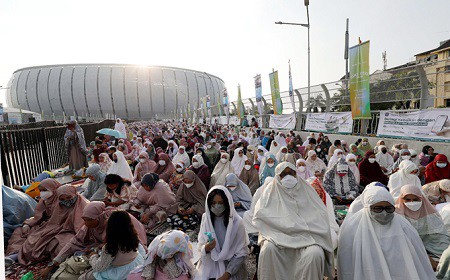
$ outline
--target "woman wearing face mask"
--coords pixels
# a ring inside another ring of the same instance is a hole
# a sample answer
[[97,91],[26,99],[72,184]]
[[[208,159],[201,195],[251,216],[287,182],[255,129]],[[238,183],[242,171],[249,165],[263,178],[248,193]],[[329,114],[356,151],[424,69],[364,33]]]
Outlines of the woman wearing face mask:
[[105,176],[104,184],[105,183],[107,187],[106,190],[107,190],[105,198],[103,202],[104,202],[107,207],[116,207],[120,209],[127,210],[130,208],[130,204],[136,196],[137,190],[135,186],[128,181],[123,179],[123,178],[116,174],[109,174]]
[[173,192],[176,194],[182,182],[183,178],[183,174],[185,173],[186,169],[183,163],[184,162],[179,162],[175,164],[175,170],[169,180],[169,185]]
[[216,148],[215,143],[213,143],[210,141],[208,142],[207,143],[205,153],[209,160],[213,166],[218,162],[220,153],[219,152]]
[[101,167],[97,164],[92,164],[86,171],[86,175],[89,179],[89,182],[86,188],[82,193],[85,198],[91,201],[103,201],[105,197],[106,193],[106,184],[105,186],[104,181],[106,174],[101,171]]
[[256,164],[260,166],[261,166],[264,160],[265,156],[265,155],[268,151],[262,146],[260,146],[262,145],[258,146],[258,151],[257,149],[258,154],[257,155],[257,161],[254,163]]
[[187,170],[183,176],[183,182],[178,190],[176,197],[178,208],[177,214],[170,216],[168,220],[173,229],[179,229],[184,231],[189,230],[195,230],[200,222],[201,217],[205,210],[205,203],[207,190],[203,183],[193,171]]
[[[255,207],[253,223],[259,231],[261,248],[258,269],[258,279],[262,280],[271,279],[321,279],[325,276],[332,277],[333,273],[333,251],[328,214],[325,206],[314,189],[304,180],[296,176],[296,166],[285,162],[277,166],[274,181],[266,187]],[[296,265],[285,265],[290,264],[295,260]]]
[[252,195],[253,195],[260,186],[259,176],[258,172],[254,166],[253,165],[251,160],[247,159],[245,162],[244,168],[239,176],[239,178],[242,182],[248,186]]
[[422,186],[422,190],[425,195],[431,203],[435,205],[441,203],[450,202],[450,180],[448,179],[445,179],[441,180],[426,184]]
[[275,169],[278,163],[274,155],[269,153],[269,154],[266,155],[262,165],[260,166],[259,171],[260,184],[262,184],[267,177],[274,177],[275,175]]
[[99,156],[99,163],[98,163],[101,168],[101,172],[102,172],[106,174],[110,168],[112,166],[113,162],[110,158],[107,153],[101,153]]
[[203,158],[201,155],[194,155],[192,159],[192,164],[189,169],[190,170],[192,171],[198,176],[205,186],[210,186],[210,180],[211,178],[209,170],[206,164],[204,163]]
[[346,161],[349,166],[349,169],[353,174],[355,178],[355,180],[358,186],[360,183],[360,174],[357,163],[357,158],[353,153],[352,155],[351,153],[346,156]]
[[18,257],[20,264],[27,265],[32,263],[41,261],[50,255],[53,259],[79,230],[80,230],[84,223],[81,217],[84,209],[89,201],[77,193],[75,188],[70,185],[64,185],[56,189],[56,196],[58,204],[53,207],[51,216],[47,222],[42,226],[28,234],[27,238],[20,249]]
[[282,162],[284,161],[284,158],[288,151],[286,146],[282,146],[281,148],[276,155],[277,162],[281,163]]
[[132,182],[135,186],[135,187],[139,189],[141,184],[142,179],[145,174],[153,172],[156,168],[157,164],[152,160],[149,159],[148,153],[142,151],[139,155],[139,162],[136,166],[134,173],[134,177]]
[[368,140],[368,138],[363,138],[361,143],[356,147],[361,150],[365,153],[368,151],[373,151],[373,149]]
[[449,247],[450,243],[450,236],[448,235],[442,219],[440,215],[429,201],[422,195],[421,188],[410,184],[402,186],[399,197],[396,201],[396,212],[406,218],[418,232],[428,254],[434,258],[438,258],[442,255],[443,251]]
[[58,204],[58,199],[56,194],[56,190],[62,185],[54,179],[50,178],[44,180],[39,184],[38,188],[40,192],[40,199],[35,208],[34,216],[28,219],[23,222],[23,226],[15,229],[10,238],[8,242],[8,246],[6,250],[5,255],[7,256],[18,253],[18,252],[27,238],[27,236],[36,230],[44,226],[51,216],[53,212],[53,208]]
[[270,145],[269,152],[272,154],[277,155],[280,150],[282,146],[275,140],[273,140]]
[[206,154],[203,148],[202,147],[198,147],[196,150],[196,155],[201,155],[201,156],[203,159],[204,164],[207,166],[210,173],[213,171],[214,167],[214,166]]
[[354,175],[350,169],[345,159],[340,159],[340,161],[335,164],[332,169],[329,170],[325,173],[323,185],[328,194],[333,198],[340,200],[345,199],[352,200],[356,198],[359,194],[359,186],[356,182]]
[[[203,215],[198,238],[198,249],[201,256],[197,266],[197,272],[196,279],[208,280],[209,279],[216,279],[220,280],[231,279],[236,280],[248,278],[245,262],[248,252],[248,239],[243,222],[234,209],[232,196],[228,190],[222,186],[215,186],[209,192],[207,198],[205,215]],[[208,237],[205,233],[209,233]]]
[[160,153],[162,154],[159,154],[159,159],[156,166],[152,172],[158,174],[159,178],[167,183],[175,170],[175,168],[168,155],[164,153]]
[[362,279],[435,279],[435,275],[424,246],[415,228],[405,219],[395,212],[394,201],[390,193],[383,188],[369,188],[366,193],[363,202],[364,208],[356,213],[349,219],[345,218],[340,231],[337,263],[338,278],[343,280]]
[[334,168],[333,167],[340,159],[344,158],[344,152],[340,149],[335,149],[333,153],[333,155],[330,159],[328,163],[328,169]]
[[178,206],[175,195],[171,190],[168,184],[161,180],[156,173],[149,173],[143,176],[141,188],[138,191],[130,209],[136,209],[140,214],[140,220],[148,230],[152,230],[156,224],[166,220],[167,216],[176,214]]
[[364,152],[362,150],[358,149],[357,145],[353,144],[352,144],[349,146],[350,150],[350,154],[356,155],[355,156],[357,160],[357,164],[359,164],[362,160],[364,157]]
[[231,164],[233,168],[235,174],[240,175],[244,167],[245,163],[245,162],[248,158],[244,154],[244,148],[242,147],[234,150],[234,155],[232,159]]
[[210,187],[212,187],[216,185],[224,185],[225,183],[225,176],[230,173],[234,173],[234,169],[229,160],[229,156],[230,157],[228,153],[222,153],[219,161],[215,167],[213,172],[211,176],[211,180],[209,188]]
[[298,159],[296,162],[296,167],[297,175],[303,179],[306,180],[315,175],[313,174],[312,174],[307,165],[307,162],[303,159]]
[[410,160],[411,158],[410,151],[407,149],[401,149],[399,153],[399,157],[396,161],[393,166],[393,172],[396,172],[399,168],[400,163],[404,160]]
[[365,158],[359,163],[358,167],[360,174],[360,185],[364,187],[369,184],[373,182],[379,182],[383,184],[383,185],[387,185],[389,180],[387,176],[383,172],[380,166],[376,161],[376,157],[373,151],[369,151],[365,153]]
[[376,160],[380,166],[384,174],[388,175],[391,174],[393,167],[394,163],[394,159],[393,158],[387,151],[387,147],[381,144],[378,148],[378,152],[376,155]]
[[182,161],[185,167],[190,166],[191,162],[190,161],[189,155],[187,154],[185,146],[180,146],[178,150],[178,152],[174,157],[172,161],[176,163]]
[[428,183],[438,181],[444,179],[450,179],[450,165],[447,158],[448,157],[443,154],[438,154],[435,158],[433,162],[432,162],[426,166],[425,177],[425,182]]
[[248,186],[241,181],[234,173],[231,173],[226,176],[225,183],[225,187],[227,187],[231,194],[233,199],[235,209],[240,216],[243,217],[244,212],[250,209],[252,199],[252,195]]
[[389,181],[387,186],[390,192],[396,201],[399,196],[401,187],[407,185],[411,185],[415,186],[421,190],[422,185],[419,178],[418,179],[418,174],[419,170],[415,164],[408,160],[404,160],[400,165],[400,169],[389,177]]
[[131,182],[133,179],[133,175],[131,170],[122,152],[118,151],[113,154],[113,163],[107,173],[108,174],[116,174],[125,179]]

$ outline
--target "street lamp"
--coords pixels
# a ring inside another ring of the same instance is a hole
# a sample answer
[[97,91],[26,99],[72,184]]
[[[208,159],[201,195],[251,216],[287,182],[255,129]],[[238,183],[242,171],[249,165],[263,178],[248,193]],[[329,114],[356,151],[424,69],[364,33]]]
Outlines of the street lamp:
[[310,30],[309,11],[308,7],[309,5],[309,0],[304,0],[305,8],[306,6],[307,16],[307,24],[297,23],[293,23],[282,22],[280,21],[274,23],[276,24],[278,24],[283,25],[281,24],[290,25],[295,25],[305,27],[308,29],[308,106],[309,108],[310,92]]

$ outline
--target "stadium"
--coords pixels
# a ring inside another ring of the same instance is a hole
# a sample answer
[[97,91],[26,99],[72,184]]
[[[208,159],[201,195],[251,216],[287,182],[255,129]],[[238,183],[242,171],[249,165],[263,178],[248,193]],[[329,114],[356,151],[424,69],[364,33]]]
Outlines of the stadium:
[[171,113],[181,109],[186,110],[189,101],[191,109],[200,105],[202,97],[209,95],[211,104],[216,104],[220,102],[219,97],[225,86],[223,80],[216,76],[203,72],[187,69],[162,66],[142,66],[123,64],[66,64],[62,65],[54,65],[36,66],[19,69],[14,72],[7,86],[7,102],[8,106],[41,113],[46,116],[53,115],[59,116],[63,115],[80,117],[89,116],[115,116],[128,119],[149,119]]

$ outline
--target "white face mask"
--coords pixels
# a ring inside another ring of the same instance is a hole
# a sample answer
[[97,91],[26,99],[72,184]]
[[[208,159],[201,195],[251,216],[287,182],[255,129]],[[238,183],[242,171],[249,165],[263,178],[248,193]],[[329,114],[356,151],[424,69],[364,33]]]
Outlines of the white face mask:
[[367,160],[371,163],[373,163],[377,160],[374,158],[370,158]]
[[176,168],[177,173],[178,172],[180,172],[184,169],[182,168]]
[[190,184],[184,183],[187,188],[191,188],[192,187],[194,183],[188,183]]
[[[350,165],[348,166],[355,166],[356,164],[356,162],[351,161],[347,163]],[[370,161],[370,160],[369,159],[369,161]]]
[[445,168],[447,165],[447,163],[443,162],[445,163],[436,163],[436,166],[440,168]]
[[294,188],[297,184],[298,183],[297,178],[291,175],[286,175],[281,181],[282,185],[288,189],[290,189]]
[[140,158],[139,160],[141,163],[145,163],[146,161],[146,159]]
[[365,146],[369,143],[367,142],[362,142],[362,145]]
[[251,165],[246,165],[243,167],[247,170],[250,170],[251,169]]
[[40,197],[42,200],[46,200],[52,196],[54,194],[50,191],[41,191],[40,193]]
[[232,193],[236,188],[236,186],[231,186],[227,187]]
[[317,148],[316,151],[319,152],[321,151],[321,148]]
[[405,155],[401,157],[403,158],[401,159],[406,160],[408,160],[412,157],[408,155]]
[[268,163],[266,164],[270,167],[273,167],[274,165],[274,163]]
[[220,161],[225,164],[228,160],[227,158],[221,158]]
[[194,168],[198,168],[200,165],[200,163],[198,162],[193,162],[192,165]]
[[404,203],[406,207],[412,211],[417,211],[421,208],[422,204],[422,201],[415,201],[413,202],[408,202]]
[[166,165],[166,162],[164,160],[160,160],[158,161],[159,165],[164,166]]
[[302,173],[306,171],[306,167],[304,166],[298,166],[297,168],[300,173]]
[[342,158],[343,156],[344,155],[341,154],[337,155],[337,158]]
[[207,145],[207,149],[211,149],[213,147],[211,145]]

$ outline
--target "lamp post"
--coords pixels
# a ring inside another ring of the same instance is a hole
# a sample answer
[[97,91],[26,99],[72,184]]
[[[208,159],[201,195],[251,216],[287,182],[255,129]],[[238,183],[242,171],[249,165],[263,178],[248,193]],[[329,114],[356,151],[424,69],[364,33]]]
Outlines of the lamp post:
[[309,8],[308,10],[309,4],[309,0],[304,0],[305,8],[306,6],[307,18],[307,24],[297,23],[280,22],[282,21],[275,22],[275,24],[280,24],[280,25],[284,24],[289,25],[295,25],[305,27],[308,29],[308,99],[307,108],[309,108],[310,96],[310,29],[309,12]]

